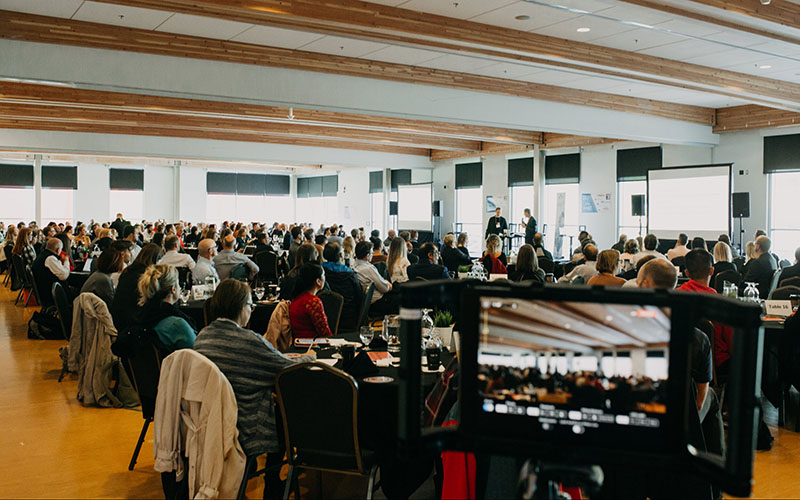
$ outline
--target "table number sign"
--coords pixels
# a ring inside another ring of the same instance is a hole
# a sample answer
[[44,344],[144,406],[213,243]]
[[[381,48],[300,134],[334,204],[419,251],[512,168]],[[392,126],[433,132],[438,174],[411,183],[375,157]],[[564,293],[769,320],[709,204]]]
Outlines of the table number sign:
[[792,312],[792,305],[790,300],[765,300],[766,308],[766,314],[772,316],[788,317]]

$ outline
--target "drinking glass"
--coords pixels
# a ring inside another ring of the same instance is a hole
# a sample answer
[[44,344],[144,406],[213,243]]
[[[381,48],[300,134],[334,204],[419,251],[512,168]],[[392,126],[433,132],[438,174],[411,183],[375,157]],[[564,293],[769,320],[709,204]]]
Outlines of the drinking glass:
[[257,286],[254,290],[255,293],[258,300],[261,300],[264,296],[265,292],[265,288],[262,286]]
[[371,342],[374,336],[374,334],[371,326],[367,325],[365,326],[361,326],[359,333],[360,338],[363,344],[364,344],[364,348],[367,348]]
[[743,293],[743,299],[748,302],[759,302],[759,292],[755,284],[757,283],[747,282],[746,287]]
[[191,291],[185,288],[182,288],[180,292],[180,298],[181,304],[185,306],[188,302],[190,297],[191,297]]

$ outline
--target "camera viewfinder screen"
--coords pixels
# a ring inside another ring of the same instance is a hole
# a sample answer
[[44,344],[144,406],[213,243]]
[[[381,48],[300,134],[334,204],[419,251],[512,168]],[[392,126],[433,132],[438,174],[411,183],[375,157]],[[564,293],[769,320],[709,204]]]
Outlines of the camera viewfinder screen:
[[478,367],[478,386],[482,412],[516,422],[511,427],[537,434],[543,439],[604,440],[639,430],[641,435],[658,434],[666,420],[667,381],[671,325],[669,309],[649,306],[579,302],[556,302],[510,298],[481,297],[480,304]]

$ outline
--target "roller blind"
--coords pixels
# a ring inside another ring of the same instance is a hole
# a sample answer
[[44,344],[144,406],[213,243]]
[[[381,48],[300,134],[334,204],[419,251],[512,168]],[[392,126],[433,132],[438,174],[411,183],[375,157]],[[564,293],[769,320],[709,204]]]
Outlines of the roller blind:
[[379,193],[383,191],[383,171],[377,171],[375,172],[370,172],[369,177],[369,193]]
[[764,138],[763,169],[764,173],[770,173],[794,171],[800,171],[800,134],[793,134],[791,135],[773,136]]
[[265,193],[268,195],[275,195],[286,196],[290,195],[290,176],[286,175],[281,175],[265,174]]
[[519,186],[530,186],[534,185],[534,168],[533,157],[528,158],[521,158],[508,160],[508,187]]
[[34,183],[34,173],[33,166],[31,165],[0,164],[0,186],[5,187],[33,187]]
[[265,193],[265,178],[263,174],[258,174],[238,173],[236,176],[236,193],[243,195],[259,195],[263,196]]
[[322,177],[322,195],[326,197],[334,197],[338,195],[338,178],[337,174],[332,176],[326,176]]
[[571,184],[580,182],[580,152],[575,154],[555,155],[545,157],[545,180],[546,184]]
[[134,190],[143,191],[144,187],[144,170],[140,169],[118,169],[112,168],[109,170],[110,180],[109,184],[111,190]]
[[397,170],[392,170],[390,174],[391,182],[391,187],[392,191],[397,191],[398,186],[403,185],[411,185],[411,169],[399,169]]
[[42,166],[42,188],[74,189],[77,189],[77,166]]
[[640,148],[617,150],[617,182],[647,180],[648,175],[648,171],[662,168],[662,148],[659,146],[655,147]]
[[309,198],[309,178],[297,178],[297,198]]
[[476,163],[457,164],[456,167],[455,185],[456,189],[473,188],[482,187],[482,162],[474,162]]

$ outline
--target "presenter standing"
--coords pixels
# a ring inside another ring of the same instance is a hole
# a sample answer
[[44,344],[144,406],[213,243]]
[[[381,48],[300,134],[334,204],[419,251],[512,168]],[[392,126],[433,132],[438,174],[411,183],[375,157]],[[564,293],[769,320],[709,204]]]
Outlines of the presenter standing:
[[525,231],[525,244],[533,245],[534,237],[537,232],[537,223],[536,219],[532,216],[529,208],[524,208],[524,216],[522,219],[521,224]]
[[486,230],[485,239],[494,234],[499,236],[503,242],[503,249],[505,249],[505,239],[508,229],[508,225],[506,219],[501,216],[501,210],[498,206],[495,210],[495,215],[490,218]]

